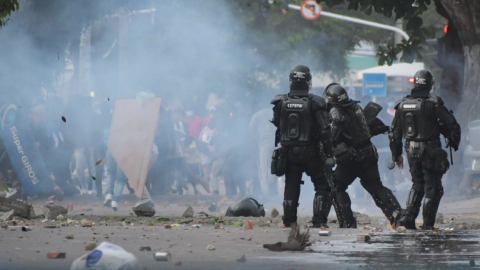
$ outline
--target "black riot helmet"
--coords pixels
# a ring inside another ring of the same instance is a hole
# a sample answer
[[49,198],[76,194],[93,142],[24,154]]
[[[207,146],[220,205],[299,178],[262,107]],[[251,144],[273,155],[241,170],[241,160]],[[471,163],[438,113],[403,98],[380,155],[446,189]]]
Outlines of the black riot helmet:
[[434,83],[434,79],[433,76],[430,71],[426,70],[420,70],[415,73],[414,78],[414,87],[417,89],[427,90],[429,91],[432,87]]
[[290,85],[290,93],[295,94],[307,94],[310,89],[311,89],[312,85],[312,77],[310,71],[310,70],[307,66],[303,65],[296,65],[291,69],[289,77]]
[[337,84],[332,84],[327,87],[326,92],[327,102],[332,104],[333,105],[338,105],[346,103],[350,100],[348,96],[347,91],[341,85]]
[[420,70],[415,73],[414,78],[414,87],[411,92],[411,95],[415,97],[428,97],[429,93],[432,88],[434,83],[434,79],[432,73],[427,70]]

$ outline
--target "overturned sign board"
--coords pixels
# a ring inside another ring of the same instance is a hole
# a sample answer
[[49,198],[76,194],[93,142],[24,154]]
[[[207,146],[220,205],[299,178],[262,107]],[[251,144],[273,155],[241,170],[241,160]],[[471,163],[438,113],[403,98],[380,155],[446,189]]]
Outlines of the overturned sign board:
[[149,168],[149,162],[151,154],[158,122],[161,103],[161,98],[153,98],[147,100],[141,104],[134,99],[128,100],[119,100],[116,102],[108,141],[108,148],[115,159],[120,169],[124,172],[128,179],[130,185],[135,191],[136,197],[141,197],[143,191]]

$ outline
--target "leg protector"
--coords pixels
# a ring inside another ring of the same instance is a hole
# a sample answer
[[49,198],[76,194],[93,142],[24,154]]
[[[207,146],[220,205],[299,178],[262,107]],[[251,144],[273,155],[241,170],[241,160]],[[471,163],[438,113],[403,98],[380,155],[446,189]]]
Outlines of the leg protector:
[[424,223],[422,227],[422,229],[427,230],[433,230],[437,213],[441,198],[443,195],[443,189],[441,186],[437,195],[435,198],[425,198],[423,204],[423,215]]
[[356,220],[351,209],[351,201],[349,196],[348,193],[344,192],[337,192],[336,195],[335,200],[339,209],[340,212],[343,219],[343,223],[342,228],[357,228],[357,225]]
[[297,219],[297,211],[298,203],[293,201],[294,200],[284,200],[283,205],[284,212],[283,221],[285,227],[289,227],[294,223],[296,223]]
[[370,193],[372,196],[376,204],[382,211],[392,226],[396,226],[397,221],[400,219],[402,210],[400,204],[396,198],[391,191],[387,188],[383,187],[384,188],[379,189],[374,192]]
[[327,191],[319,191],[321,192],[317,192],[314,198],[313,203],[313,216],[312,220],[313,226],[314,228],[327,227],[328,214],[329,214],[331,206],[331,200],[330,193]]
[[399,222],[398,222],[400,226],[404,226],[406,229],[415,230],[416,230],[415,220],[419,213],[422,199],[423,199],[424,194],[424,190],[417,190],[412,188],[409,193],[406,204],[406,210],[404,215],[400,218]]

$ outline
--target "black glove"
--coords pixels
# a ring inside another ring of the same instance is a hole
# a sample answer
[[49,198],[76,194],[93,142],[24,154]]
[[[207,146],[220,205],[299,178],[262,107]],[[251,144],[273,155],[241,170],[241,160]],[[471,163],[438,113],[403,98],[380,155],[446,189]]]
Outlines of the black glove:
[[332,157],[328,157],[325,162],[325,166],[332,167],[335,165],[335,161]]

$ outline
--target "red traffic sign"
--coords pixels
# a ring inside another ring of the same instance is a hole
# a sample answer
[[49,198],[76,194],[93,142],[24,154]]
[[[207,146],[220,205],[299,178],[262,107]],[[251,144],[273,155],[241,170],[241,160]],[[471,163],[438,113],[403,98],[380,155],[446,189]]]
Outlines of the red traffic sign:
[[314,0],[305,0],[301,5],[300,10],[301,14],[305,19],[309,20],[313,20],[317,19],[320,15],[322,9],[320,4],[319,4]]

